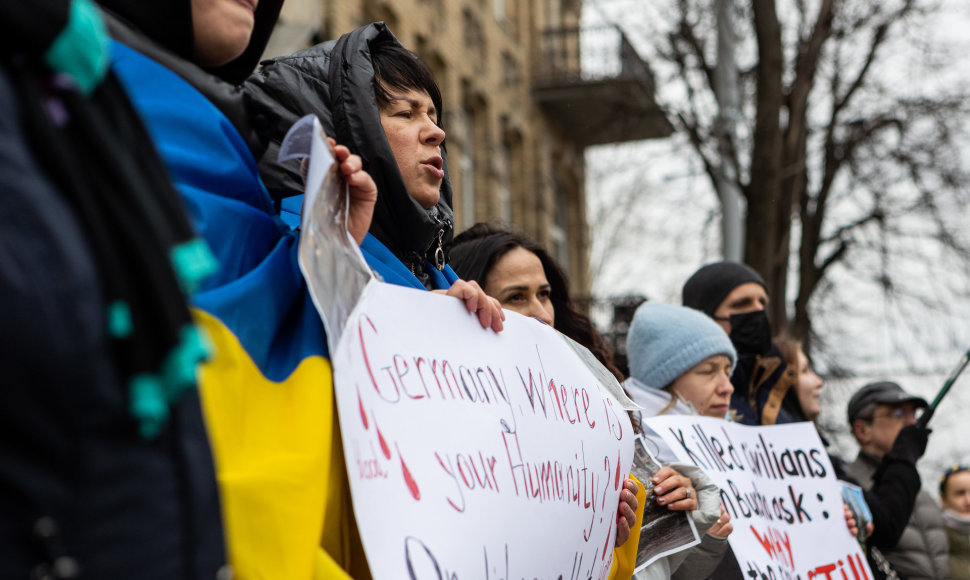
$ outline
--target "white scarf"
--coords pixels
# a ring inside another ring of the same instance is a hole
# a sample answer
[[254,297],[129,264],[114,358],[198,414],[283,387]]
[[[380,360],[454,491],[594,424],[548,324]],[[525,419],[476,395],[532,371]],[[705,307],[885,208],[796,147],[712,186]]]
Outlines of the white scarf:
[[961,514],[951,509],[943,509],[943,515],[944,521],[946,526],[963,534],[970,534],[970,516]]

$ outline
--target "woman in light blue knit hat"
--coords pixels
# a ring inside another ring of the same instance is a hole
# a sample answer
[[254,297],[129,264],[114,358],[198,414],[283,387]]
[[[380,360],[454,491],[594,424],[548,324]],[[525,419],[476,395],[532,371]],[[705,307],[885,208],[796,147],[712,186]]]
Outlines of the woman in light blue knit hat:
[[647,301],[635,313],[627,339],[627,353],[631,375],[624,385],[641,406],[645,417],[672,412],[679,414],[696,414],[727,419],[732,388],[730,376],[737,357],[735,349],[728,336],[717,323],[699,311],[688,308]]
[[[623,385],[642,408],[641,417],[649,417],[661,414],[697,414],[725,419],[729,412],[729,403],[733,387],[729,379],[736,360],[736,352],[728,336],[717,323],[701,312],[688,308],[647,301],[636,310],[628,335],[626,348],[631,375]],[[677,462],[673,453],[651,429],[645,428],[643,432],[658,460],[690,478],[697,492],[698,509],[690,513],[699,530],[706,530],[699,545],[661,559],[635,575],[634,579],[689,578],[706,578],[716,569],[727,549],[726,539],[733,529],[729,516],[720,507],[720,491],[710,478],[696,467]]]

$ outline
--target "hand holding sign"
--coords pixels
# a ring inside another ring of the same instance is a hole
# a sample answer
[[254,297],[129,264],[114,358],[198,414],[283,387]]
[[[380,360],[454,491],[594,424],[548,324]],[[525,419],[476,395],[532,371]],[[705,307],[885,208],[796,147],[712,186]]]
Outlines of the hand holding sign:
[[378,194],[377,187],[371,176],[362,167],[362,161],[359,156],[351,154],[346,146],[336,144],[333,139],[328,137],[328,141],[333,148],[333,153],[340,172],[348,187],[348,207],[346,221],[347,229],[355,241],[360,244],[368,232],[371,222]]
[[731,516],[721,506],[721,514],[717,521],[709,529],[707,533],[717,538],[727,538],[733,531],[733,525],[731,521]]
[[635,481],[630,479],[625,479],[623,483],[623,489],[621,490],[620,503],[618,507],[616,540],[615,545],[618,547],[623,545],[630,537],[632,528],[636,522],[636,511],[639,506],[636,498],[636,494],[639,487]]
[[670,510],[679,511],[694,511],[698,506],[697,497],[691,479],[681,474],[671,466],[664,466],[651,478],[654,485],[653,492],[656,496],[656,502]]
[[458,298],[463,302],[468,312],[475,314],[478,318],[482,328],[490,328],[496,332],[502,331],[505,315],[498,301],[485,293],[475,281],[458,280],[447,290],[435,290],[434,293],[439,293]]

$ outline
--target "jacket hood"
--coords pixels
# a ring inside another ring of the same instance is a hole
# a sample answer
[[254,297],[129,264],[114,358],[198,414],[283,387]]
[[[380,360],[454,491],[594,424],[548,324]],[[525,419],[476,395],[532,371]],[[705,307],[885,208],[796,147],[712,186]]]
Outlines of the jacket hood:
[[378,105],[374,92],[374,70],[370,54],[370,44],[379,41],[390,41],[400,44],[383,23],[373,23],[330,41],[293,54],[263,62],[260,70],[243,85],[255,116],[262,118],[268,147],[260,163],[260,171],[271,193],[278,198],[302,192],[303,184],[296,164],[279,164],[276,160],[279,144],[289,127],[302,116],[312,113],[319,118],[327,134],[362,158],[364,167],[375,180],[379,193],[370,232],[421,278],[426,259],[432,261],[439,234],[442,230],[444,244],[450,241],[453,229],[452,192],[444,146],[441,154],[445,161],[440,201],[428,211],[409,196],[381,124]]
[[[99,4],[156,43],[186,60],[194,60],[194,35],[192,19],[191,0],[96,0]],[[256,11],[254,28],[249,44],[241,56],[223,66],[207,69],[214,75],[233,84],[241,83],[256,67],[277,20],[284,0],[260,0]]]

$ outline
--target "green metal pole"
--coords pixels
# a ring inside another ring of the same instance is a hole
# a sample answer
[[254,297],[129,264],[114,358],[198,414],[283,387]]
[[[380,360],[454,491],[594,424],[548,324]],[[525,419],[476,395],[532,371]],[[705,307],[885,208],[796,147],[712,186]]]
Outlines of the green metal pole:
[[917,423],[920,427],[926,427],[933,415],[940,402],[947,393],[963,371],[970,362],[970,349],[965,353],[961,362],[948,378],[928,408],[920,417]]

